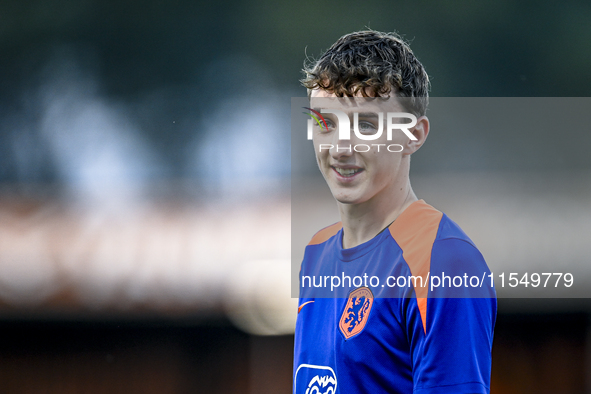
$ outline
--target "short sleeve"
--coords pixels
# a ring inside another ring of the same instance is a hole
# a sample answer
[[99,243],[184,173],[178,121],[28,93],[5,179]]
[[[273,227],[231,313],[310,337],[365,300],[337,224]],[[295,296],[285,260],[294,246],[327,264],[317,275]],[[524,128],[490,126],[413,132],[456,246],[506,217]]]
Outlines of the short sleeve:
[[[489,393],[491,366],[491,352],[497,305],[494,290],[486,279],[490,272],[482,256],[473,244],[462,239],[437,240],[433,245],[431,261],[431,279],[445,277],[445,285],[434,289],[430,287],[426,305],[426,321],[424,325],[420,318],[416,298],[410,301],[407,312],[408,331],[413,367],[414,393],[427,394],[454,393]],[[474,277],[481,278],[478,283]],[[470,278],[474,279],[470,285]]]

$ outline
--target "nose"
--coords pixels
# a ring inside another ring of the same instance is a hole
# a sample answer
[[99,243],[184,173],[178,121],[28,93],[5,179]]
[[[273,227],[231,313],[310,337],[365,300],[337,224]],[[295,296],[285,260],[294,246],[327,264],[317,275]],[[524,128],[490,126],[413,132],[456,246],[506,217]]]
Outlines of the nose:
[[343,140],[339,139],[339,133],[334,131],[333,136],[332,147],[329,152],[332,158],[336,160],[342,160],[353,155],[353,150],[354,152],[353,145],[351,140]]

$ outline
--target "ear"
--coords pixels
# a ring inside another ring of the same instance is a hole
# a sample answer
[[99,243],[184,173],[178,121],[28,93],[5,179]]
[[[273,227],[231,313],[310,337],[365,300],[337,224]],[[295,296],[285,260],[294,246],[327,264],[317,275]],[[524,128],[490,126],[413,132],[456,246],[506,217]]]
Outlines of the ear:
[[415,127],[411,130],[412,134],[416,137],[416,140],[409,140],[404,149],[403,155],[410,155],[417,151],[424,143],[426,140],[430,130],[430,124],[429,120],[426,116],[422,116],[417,119],[417,123]]

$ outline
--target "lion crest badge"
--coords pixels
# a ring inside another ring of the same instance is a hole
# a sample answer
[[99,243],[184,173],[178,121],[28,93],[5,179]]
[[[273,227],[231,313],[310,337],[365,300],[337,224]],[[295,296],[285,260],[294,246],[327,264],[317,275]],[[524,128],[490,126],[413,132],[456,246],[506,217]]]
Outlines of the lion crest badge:
[[341,317],[339,324],[339,327],[346,340],[360,333],[364,328],[368,320],[369,316],[374,300],[373,295],[370,289],[366,287],[361,287],[351,292],[349,296]]

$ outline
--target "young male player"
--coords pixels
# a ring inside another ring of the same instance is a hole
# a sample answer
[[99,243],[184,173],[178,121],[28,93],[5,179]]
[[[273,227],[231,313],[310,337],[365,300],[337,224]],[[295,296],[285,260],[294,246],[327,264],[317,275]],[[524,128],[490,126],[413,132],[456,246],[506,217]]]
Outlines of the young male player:
[[[488,393],[490,384],[491,351],[496,313],[496,297],[488,279],[490,272],[481,254],[462,230],[444,214],[416,197],[409,180],[410,156],[424,144],[429,132],[429,121],[425,116],[428,100],[429,79],[423,67],[406,44],[397,35],[364,30],[343,36],[307,70],[303,85],[308,88],[311,114],[318,120],[312,132],[318,165],[338,205],[341,221],[318,232],[306,248],[300,276],[300,297],[295,337],[294,376],[293,393],[329,393]],[[351,129],[345,135],[339,128],[348,123]]]

